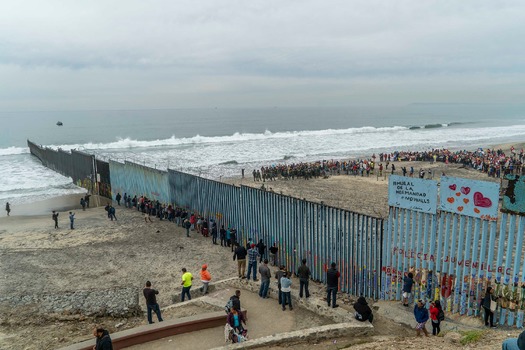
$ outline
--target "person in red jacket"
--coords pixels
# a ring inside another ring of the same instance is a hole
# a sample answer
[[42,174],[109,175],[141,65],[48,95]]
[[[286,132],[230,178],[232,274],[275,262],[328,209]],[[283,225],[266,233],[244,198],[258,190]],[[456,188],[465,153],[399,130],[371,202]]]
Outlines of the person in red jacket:
[[432,333],[435,337],[436,336],[440,333],[440,324],[441,320],[439,318],[439,314],[442,309],[441,305],[439,300],[434,300],[436,301],[431,302],[429,310],[430,314],[430,317],[432,325]]

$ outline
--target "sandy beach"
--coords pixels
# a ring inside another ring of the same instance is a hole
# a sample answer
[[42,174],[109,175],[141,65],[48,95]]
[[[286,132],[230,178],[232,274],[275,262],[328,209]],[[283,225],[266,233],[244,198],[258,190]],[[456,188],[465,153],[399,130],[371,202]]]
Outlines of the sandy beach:
[[[181,227],[166,221],[145,222],[144,216],[135,210],[117,206],[117,221],[109,221],[103,207],[79,210],[77,204],[80,196],[74,195],[12,209],[13,216],[0,218],[0,294],[3,299],[28,295],[59,295],[66,291],[129,287],[142,288],[145,281],[149,279],[160,292],[158,299],[161,308],[168,305],[179,296],[181,268],[185,267],[197,277],[201,265],[207,263],[214,280],[225,279],[236,275],[236,268],[229,248],[213,245],[210,239],[194,233],[188,239]],[[35,307],[13,307],[0,302],[0,348],[49,349],[89,338],[90,328],[94,323],[106,323],[112,331],[116,323],[124,323],[126,328],[145,323],[145,317],[132,317],[125,319],[102,318],[63,314],[35,314]],[[338,175],[324,179],[276,181],[264,183],[276,192],[376,216],[386,217],[388,211],[387,196],[388,180],[384,178]],[[411,162],[403,162],[402,166],[431,169],[433,173],[491,181],[500,181],[488,178],[486,174],[454,164]],[[384,335],[378,348],[402,348],[404,344],[414,344],[414,334],[399,334],[399,329],[393,329]],[[262,182],[238,178],[222,180],[229,183],[260,187]],[[60,211],[60,229],[55,230],[49,213],[52,208]],[[68,229],[67,211],[74,207],[76,212],[75,230]],[[507,334],[503,332],[485,339],[494,349]],[[418,344],[418,349],[431,349],[438,344],[432,341],[428,347]],[[363,344],[362,349],[370,348]],[[515,329],[509,333],[517,334]]]

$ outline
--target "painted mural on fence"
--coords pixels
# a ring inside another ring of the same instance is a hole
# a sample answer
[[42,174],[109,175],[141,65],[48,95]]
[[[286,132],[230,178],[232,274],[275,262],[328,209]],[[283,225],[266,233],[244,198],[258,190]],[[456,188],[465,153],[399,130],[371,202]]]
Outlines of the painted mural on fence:
[[390,206],[414,210],[422,212],[432,213],[436,213],[437,207],[437,195],[438,189],[437,182],[433,180],[429,180],[414,178],[410,178],[405,176],[391,175],[389,178],[389,190],[388,201]]
[[512,213],[523,215],[525,214],[525,176],[522,176],[509,174],[504,177],[508,181],[508,185],[505,192],[504,192],[502,204],[502,210]]
[[[476,317],[480,313],[479,304],[484,296],[484,292],[489,285],[493,287],[500,298],[498,302],[499,307],[495,314],[497,324],[523,328],[525,305],[525,262],[523,250],[525,227],[525,216],[511,214],[504,212],[501,217],[501,223],[497,222],[497,214],[499,184],[453,178],[442,178],[441,187],[441,212],[437,214],[429,214],[403,208],[390,207],[384,250],[382,273],[382,298],[389,300],[401,300],[401,292],[404,279],[410,271],[414,276],[413,298],[427,300],[440,299],[446,310],[451,313]],[[515,203],[524,200],[525,191],[513,191]]]
[[451,177],[442,177],[440,188],[440,210],[468,216],[490,220],[496,220],[498,215],[499,189],[500,187],[498,183]]

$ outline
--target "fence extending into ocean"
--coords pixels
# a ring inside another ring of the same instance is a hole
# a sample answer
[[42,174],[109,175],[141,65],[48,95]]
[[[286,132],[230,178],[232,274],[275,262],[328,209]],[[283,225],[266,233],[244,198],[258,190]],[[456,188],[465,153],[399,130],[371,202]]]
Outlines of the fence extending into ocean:
[[[297,271],[303,257],[311,268],[313,280],[325,282],[327,268],[335,261],[341,274],[339,290],[355,295],[362,295],[375,299],[379,298],[382,249],[383,219],[357,213],[246,186],[239,187],[169,169],[164,171],[130,162],[102,161],[91,155],[76,151],[68,152],[42,147],[28,141],[31,153],[41,160],[43,165],[73,179],[74,183],[95,192],[99,189],[105,189],[99,194],[113,199],[116,193],[141,196],[164,203],[170,203],[215,220],[220,226],[237,228],[239,241],[245,243],[250,239],[256,243],[261,239],[269,246],[276,242],[278,249],[278,261],[291,271]],[[98,173],[98,169],[108,170],[107,176]]]
[[[523,328],[525,308],[525,254],[523,250],[525,229],[525,178],[507,174],[508,188],[501,192],[498,183],[457,178],[442,177],[439,186],[437,181],[395,176],[389,176],[389,215],[385,220],[309,201],[249,187],[231,185],[169,169],[165,171],[129,162],[102,161],[91,155],[76,151],[67,152],[40,147],[28,141],[31,153],[39,158],[44,165],[66,176],[70,176],[76,184],[111,198],[117,193],[141,196],[178,206],[217,221],[218,225],[237,228],[240,243],[262,240],[269,246],[276,242],[279,249],[278,259],[288,270],[296,271],[302,259],[306,258],[314,280],[325,282],[327,268],[335,261],[341,274],[339,290],[354,295],[362,295],[375,299],[400,300],[404,277],[409,271],[413,273],[415,282],[412,297],[428,301],[440,299],[447,312],[468,316],[477,316],[481,313],[479,305],[487,286],[493,286],[498,297],[497,323]],[[498,204],[503,193],[502,208]]]

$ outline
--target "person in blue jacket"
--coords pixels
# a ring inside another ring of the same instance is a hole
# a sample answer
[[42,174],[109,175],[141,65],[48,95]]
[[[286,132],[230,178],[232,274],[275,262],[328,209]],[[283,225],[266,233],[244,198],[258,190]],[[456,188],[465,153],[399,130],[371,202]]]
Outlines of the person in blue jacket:
[[519,336],[518,338],[510,338],[504,341],[502,345],[502,350],[525,350],[525,331],[523,331]]
[[417,324],[416,326],[417,336],[421,336],[421,332],[422,330],[426,337],[430,336],[429,335],[426,329],[426,322],[428,321],[429,317],[429,313],[422,300],[418,300],[418,301],[414,308],[414,314]]

